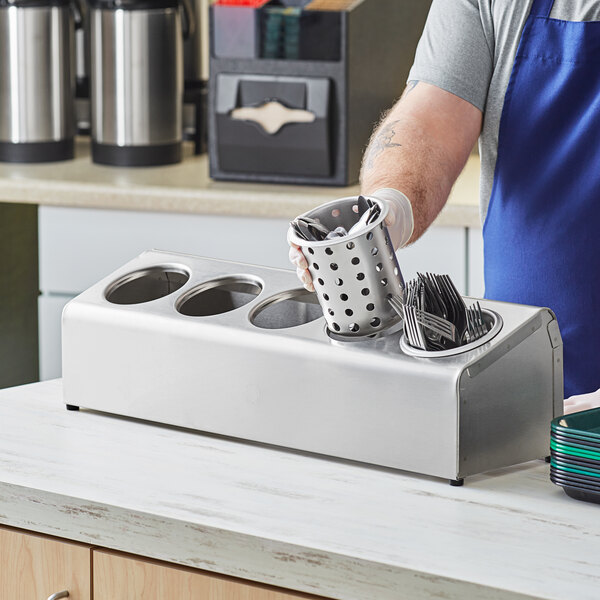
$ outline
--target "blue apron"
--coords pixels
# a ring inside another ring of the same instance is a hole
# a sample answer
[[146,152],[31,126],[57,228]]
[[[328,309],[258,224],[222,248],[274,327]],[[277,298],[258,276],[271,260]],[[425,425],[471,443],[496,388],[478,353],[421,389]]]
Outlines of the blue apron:
[[600,389],[600,22],[569,22],[549,18],[554,0],[535,0],[523,31],[505,98],[499,133],[498,154],[493,186],[484,232],[486,298],[549,307],[556,313],[564,344],[565,397]]

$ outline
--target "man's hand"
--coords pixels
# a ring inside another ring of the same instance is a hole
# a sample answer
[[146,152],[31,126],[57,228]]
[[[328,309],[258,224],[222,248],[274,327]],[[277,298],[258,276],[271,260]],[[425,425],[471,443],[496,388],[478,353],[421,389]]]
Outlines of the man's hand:
[[412,237],[414,229],[414,221],[411,202],[402,192],[395,189],[388,188],[377,190],[371,197],[378,200],[387,205],[388,213],[384,222],[388,230],[394,251],[407,245]]
[[586,410],[600,407],[600,389],[594,392],[586,394],[572,396],[564,400],[564,414],[570,414]]
[[308,264],[299,246],[291,242],[288,235],[288,242],[290,246],[289,255],[290,262],[296,267],[296,274],[307,291],[314,292],[315,290],[310,273],[308,270]]

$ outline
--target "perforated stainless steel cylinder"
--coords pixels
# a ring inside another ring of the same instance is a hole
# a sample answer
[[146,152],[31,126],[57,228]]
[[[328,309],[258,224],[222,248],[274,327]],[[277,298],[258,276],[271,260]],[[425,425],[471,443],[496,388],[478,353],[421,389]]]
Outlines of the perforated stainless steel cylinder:
[[[319,242],[313,242],[300,239],[294,232],[290,231],[290,240],[299,246],[307,260],[319,302],[322,308],[330,331],[343,336],[365,336],[376,333],[398,322],[399,318],[387,300],[393,294],[403,297],[404,283],[388,231],[384,223],[389,209],[386,204],[372,198],[381,208],[381,213],[375,222],[350,235]],[[357,197],[348,197],[328,203],[303,215],[317,220],[330,230],[343,226],[348,232],[359,219]]]

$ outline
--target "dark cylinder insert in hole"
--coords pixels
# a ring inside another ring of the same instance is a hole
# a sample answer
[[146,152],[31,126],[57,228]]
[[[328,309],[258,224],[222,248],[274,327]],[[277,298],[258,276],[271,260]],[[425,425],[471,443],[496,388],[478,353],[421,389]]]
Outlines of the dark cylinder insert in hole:
[[176,308],[182,315],[197,317],[212,316],[232,311],[249,303],[261,293],[262,287],[258,282],[236,278],[208,282],[193,290],[184,296]]
[[271,297],[257,307],[251,318],[251,322],[257,327],[265,329],[283,329],[303,325],[324,316],[315,294],[302,290],[294,290]]
[[167,267],[154,267],[130,273],[110,285],[106,292],[106,299],[111,303],[123,305],[137,304],[152,301],[166,296],[180,289],[189,279],[189,274],[182,269]]

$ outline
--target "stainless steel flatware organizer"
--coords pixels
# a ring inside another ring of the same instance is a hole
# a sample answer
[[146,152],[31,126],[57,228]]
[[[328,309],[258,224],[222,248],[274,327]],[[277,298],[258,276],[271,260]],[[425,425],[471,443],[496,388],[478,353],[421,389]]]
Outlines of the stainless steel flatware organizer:
[[355,337],[345,341],[330,336],[316,296],[298,288],[295,272],[156,251],[147,251],[70,302],[63,313],[63,358],[64,400],[69,408],[81,407],[305,451],[445,478],[458,484],[466,476],[548,455],[550,420],[563,412],[562,344],[556,320],[548,309],[486,301],[480,303],[489,331],[483,338],[456,350],[433,352],[412,349],[404,340],[401,323],[366,337]]

